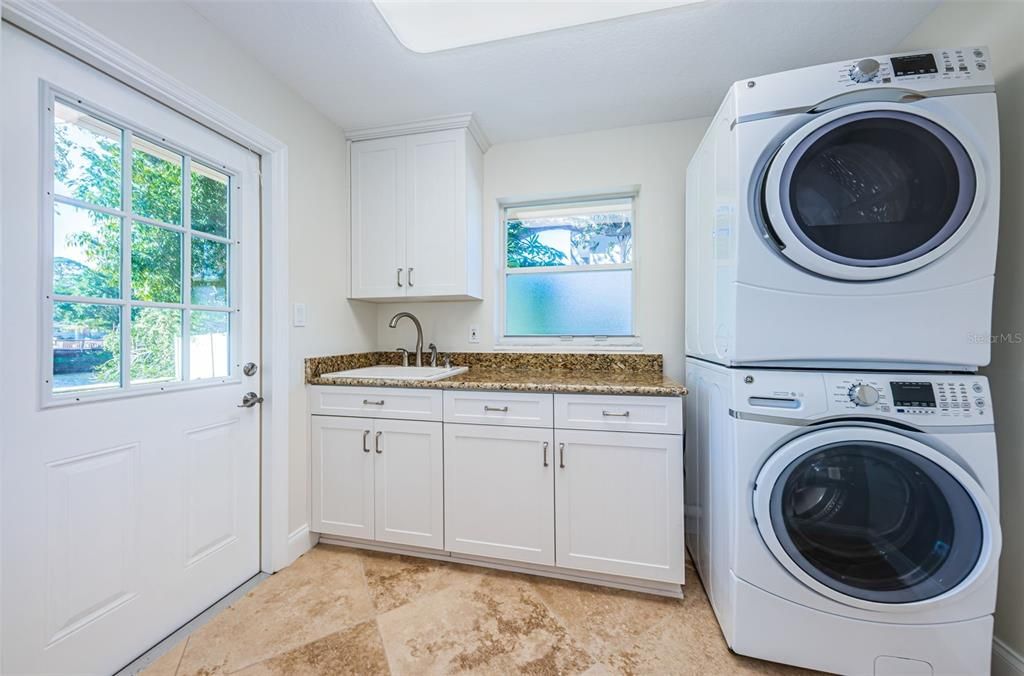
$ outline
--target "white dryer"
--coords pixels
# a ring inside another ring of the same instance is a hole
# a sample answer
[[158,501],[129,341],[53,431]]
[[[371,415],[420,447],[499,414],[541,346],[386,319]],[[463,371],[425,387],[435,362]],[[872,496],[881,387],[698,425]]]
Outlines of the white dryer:
[[972,371],[990,362],[989,339],[999,211],[999,150],[996,101],[987,48],[978,47],[850,60],[745,80],[733,85],[688,168],[686,192],[686,354],[728,365],[822,367]]
[[688,358],[685,449],[686,543],[730,647],[739,654],[843,674],[989,674],[1000,540],[996,449],[988,384],[984,377],[964,374],[872,373],[733,369]]

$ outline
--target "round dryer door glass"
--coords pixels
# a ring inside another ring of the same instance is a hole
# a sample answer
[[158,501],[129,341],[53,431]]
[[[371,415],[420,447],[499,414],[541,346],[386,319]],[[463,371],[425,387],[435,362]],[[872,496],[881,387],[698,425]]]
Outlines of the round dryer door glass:
[[834,119],[805,137],[788,157],[781,175],[779,200],[788,226],[805,247],[827,260],[846,265],[866,267],[891,266],[918,258],[941,245],[959,229],[973,205],[976,188],[976,176],[968,153],[951,133],[925,117],[894,111],[868,111]]
[[978,508],[964,487],[942,467],[918,454],[895,445],[872,441],[852,441],[830,444],[800,456],[785,468],[772,489],[770,507],[772,526],[784,550],[802,570],[822,584],[853,598],[882,603],[907,603],[936,597],[958,586],[974,569],[982,553],[982,524]]

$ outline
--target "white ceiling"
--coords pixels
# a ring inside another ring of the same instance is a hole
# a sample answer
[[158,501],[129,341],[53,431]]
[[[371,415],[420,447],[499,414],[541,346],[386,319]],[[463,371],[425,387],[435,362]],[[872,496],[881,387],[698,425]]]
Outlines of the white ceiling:
[[341,127],[348,129],[412,121],[441,115],[474,112],[493,143],[711,115],[732,81],[816,63],[889,52],[939,3],[935,1],[805,0],[759,1],[719,0],[430,54],[414,53],[400,44],[370,0],[330,1],[293,0],[230,2],[219,0],[187,0],[199,12]]

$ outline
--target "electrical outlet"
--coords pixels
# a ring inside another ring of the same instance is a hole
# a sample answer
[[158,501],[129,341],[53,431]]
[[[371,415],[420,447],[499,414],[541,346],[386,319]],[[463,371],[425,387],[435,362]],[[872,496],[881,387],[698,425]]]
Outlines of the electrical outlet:
[[469,343],[474,344],[480,344],[480,335],[479,326],[474,324],[470,326],[469,331]]

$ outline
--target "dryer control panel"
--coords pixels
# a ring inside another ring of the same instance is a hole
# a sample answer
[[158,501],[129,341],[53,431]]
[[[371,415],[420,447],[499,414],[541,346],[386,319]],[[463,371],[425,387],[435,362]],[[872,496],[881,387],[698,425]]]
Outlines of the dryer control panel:
[[876,417],[902,421],[912,425],[940,425],[991,424],[993,419],[988,383],[984,376],[964,374],[833,372],[746,370],[740,369],[734,382],[738,395],[735,402],[746,412],[805,419],[821,419],[831,417]]

